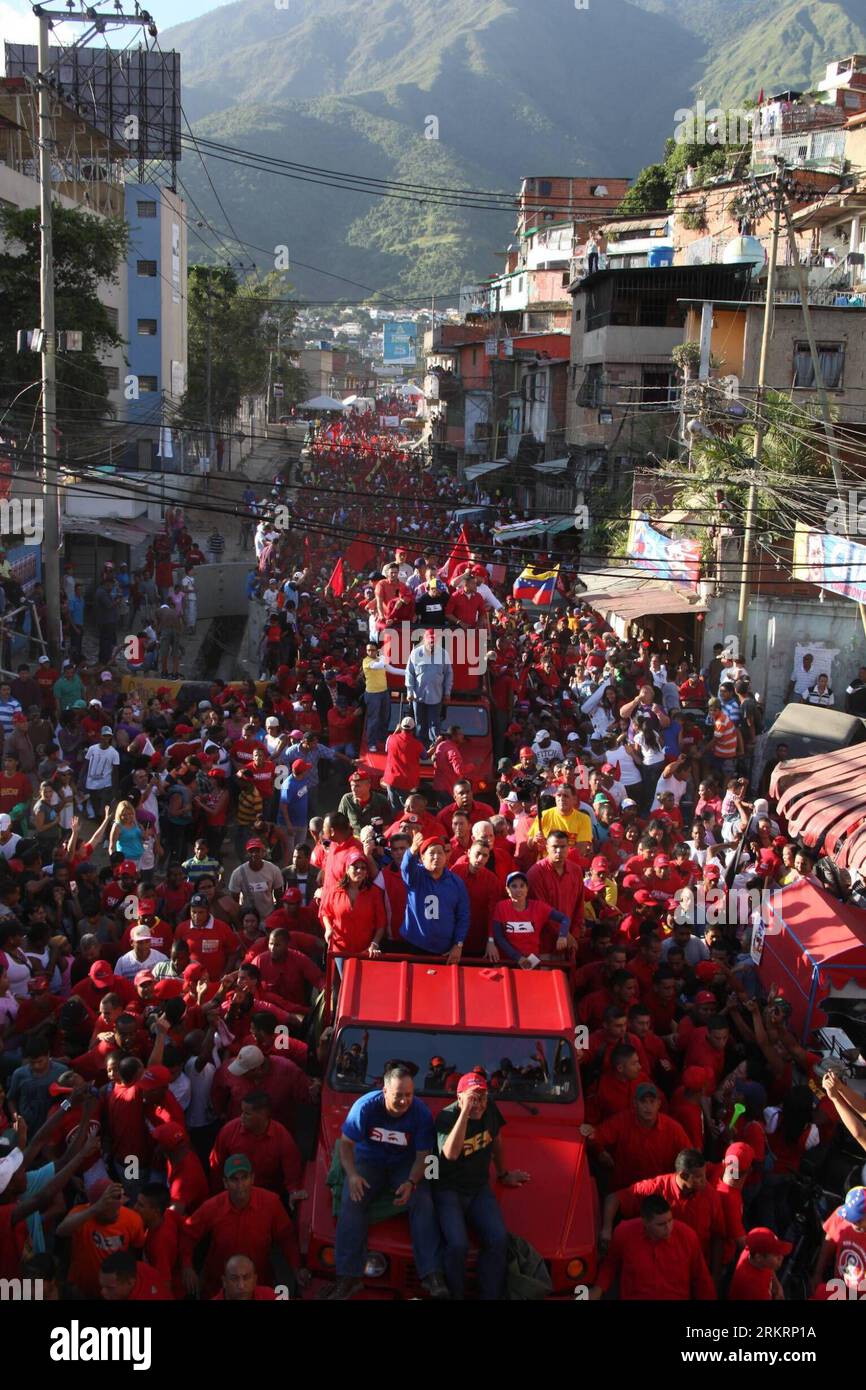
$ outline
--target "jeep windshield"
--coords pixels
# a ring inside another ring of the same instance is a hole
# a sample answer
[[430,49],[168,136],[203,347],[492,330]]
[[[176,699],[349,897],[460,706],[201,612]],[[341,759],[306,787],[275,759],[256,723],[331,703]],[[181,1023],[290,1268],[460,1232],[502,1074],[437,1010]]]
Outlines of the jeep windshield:
[[[459,727],[466,737],[486,737],[489,733],[489,721],[487,708],[483,705],[454,703],[446,705],[446,714],[442,724],[445,729],[455,726]],[[388,731],[393,732],[397,727],[400,719],[412,713],[411,702],[405,701],[392,701]]]
[[496,1100],[573,1103],[579,1095],[572,1047],[559,1037],[535,1038],[509,1034],[377,1028],[369,1031],[358,1025],[347,1025],[339,1034],[330,1071],[330,1083],[335,1091],[361,1092],[381,1085],[386,1063],[395,1059],[417,1067],[415,1086],[419,1096],[454,1098],[460,1075],[483,1066]]

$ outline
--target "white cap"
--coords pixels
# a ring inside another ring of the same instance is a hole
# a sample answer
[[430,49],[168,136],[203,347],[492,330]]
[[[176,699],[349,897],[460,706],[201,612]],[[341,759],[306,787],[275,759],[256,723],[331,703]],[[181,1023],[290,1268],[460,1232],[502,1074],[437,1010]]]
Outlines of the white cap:
[[50,658],[46,655],[41,655],[38,659],[38,664],[50,664]]
[[540,741],[545,738],[549,738],[550,734],[548,730],[544,729],[541,729],[537,731],[535,738],[536,741]]
[[622,809],[636,806],[637,802],[633,799],[629,798],[624,798],[620,805],[620,809]]
[[113,736],[113,729],[109,726],[106,725],[101,728],[100,732],[100,736],[107,735]]
[[100,681],[109,681],[113,679],[113,676],[111,672],[104,669],[100,674]]
[[274,716],[269,716],[265,722],[267,727],[280,727],[280,722],[278,718]]
[[0,832],[1,832],[11,829],[12,825],[11,817],[7,813],[2,813],[0,816]]
[[229,1064],[228,1071],[235,1076],[242,1076],[262,1066],[265,1061],[265,1057],[261,1049],[254,1045],[247,1045],[240,1049],[234,1062]]
[[140,925],[133,928],[130,934],[130,939],[134,942],[148,940],[152,940],[152,934],[149,928],[144,925]]
[[566,742],[579,741],[580,736],[577,732],[571,731],[567,736]]
[[506,801],[511,804],[515,804],[519,802],[520,798],[516,791],[512,791],[506,796]]
[[400,720],[400,727],[407,730],[414,730],[416,726],[415,721],[411,716],[407,716]]
[[102,702],[95,698],[89,701],[89,706],[95,706],[101,708],[102,706]]

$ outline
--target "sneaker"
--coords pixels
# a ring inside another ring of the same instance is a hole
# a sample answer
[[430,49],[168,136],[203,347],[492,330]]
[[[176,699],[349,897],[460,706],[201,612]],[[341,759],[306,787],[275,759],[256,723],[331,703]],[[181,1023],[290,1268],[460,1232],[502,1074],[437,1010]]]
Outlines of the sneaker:
[[446,1282],[442,1274],[438,1272],[433,1272],[421,1281],[423,1287],[434,1300],[445,1300],[450,1299],[450,1293]]
[[344,1301],[350,1299],[364,1288],[363,1279],[352,1277],[344,1277],[338,1279],[332,1290],[325,1296],[334,1301]]

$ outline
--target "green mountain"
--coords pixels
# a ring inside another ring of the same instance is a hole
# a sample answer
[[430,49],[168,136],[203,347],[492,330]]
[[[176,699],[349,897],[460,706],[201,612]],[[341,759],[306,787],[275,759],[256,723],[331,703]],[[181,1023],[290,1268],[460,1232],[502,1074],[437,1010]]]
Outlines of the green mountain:
[[[161,44],[181,50],[184,108],[197,136],[318,168],[432,187],[515,191],[524,175],[573,173],[601,177],[633,175],[658,156],[678,109],[697,93],[729,105],[779,84],[802,84],[821,76],[827,59],[866,48],[866,0],[699,0],[592,0],[581,10],[574,0],[386,0],[240,0],[162,34]],[[459,285],[497,269],[514,227],[511,213],[431,205],[411,194],[391,199],[270,172],[204,155],[226,213],[218,206],[199,158],[188,150],[179,169],[182,183],[203,214],[234,250],[269,270],[271,247],[289,246],[291,280],[312,300],[363,299],[373,287],[401,297],[455,296]],[[231,242],[226,215],[238,238],[260,249],[251,253]],[[438,121],[438,139],[424,138],[432,116]]]

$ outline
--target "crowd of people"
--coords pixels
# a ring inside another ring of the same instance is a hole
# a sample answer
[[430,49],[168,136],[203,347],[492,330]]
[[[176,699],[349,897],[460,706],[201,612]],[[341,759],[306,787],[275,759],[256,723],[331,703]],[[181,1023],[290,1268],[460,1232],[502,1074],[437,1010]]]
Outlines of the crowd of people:
[[[701,670],[683,644],[648,633],[623,641],[575,593],[563,563],[558,604],[532,613],[508,593],[515,561],[476,530],[455,541],[456,485],[437,479],[401,438],[381,438],[363,417],[312,432],[306,471],[276,478],[274,500],[291,506],[292,526],[275,530],[270,503],[256,519],[254,585],[266,608],[261,681],[211,682],[206,695],[141,681],[135,663],[97,662],[40,660],[0,689],[0,1278],[41,1278],[46,1298],[267,1300],[300,1294],[310,1281],[297,1235],[304,1176],[302,1132],[319,1097],[331,1039],[316,1020],[351,958],[403,957],[564,972],[574,1002],[586,1145],[601,1197],[598,1260],[589,1298],[781,1299],[800,1172],[842,1124],[862,1143],[864,1102],[791,1033],[785,998],[764,996],[749,950],[754,917],[732,910],[739,889],[777,888],[821,873],[767,796],[768,769],[759,762],[763,714],[745,666],[718,648]],[[331,1298],[350,1299],[363,1288],[370,1207],[387,1191],[408,1216],[418,1275],[431,1298],[463,1298],[470,1231],[480,1246],[475,1278],[480,1298],[505,1296],[506,1236],[493,1179],[542,1201],[529,1172],[508,1168],[508,1125],[483,1067],[455,1079],[453,1103],[434,1115],[410,1066],[395,1060],[349,1110],[337,1152],[343,1180]],[[807,1292],[828,1298],[834,1279],[856,1283],[866,1267],[866,1190],[854,1182],[827,1219]],[[482,787],[455,711],[462,696],[490,708],[490,777]],[[443,638],[456,631],[483,634],[487,673],[468,675]],[[153,549],[171,558],[182,536],[175,516]],[[155,567],[156,603],[177,586]],[[363,534],[375,497],[380,540]],[[407,648],[392,635],[403,621],[415,632]]]

